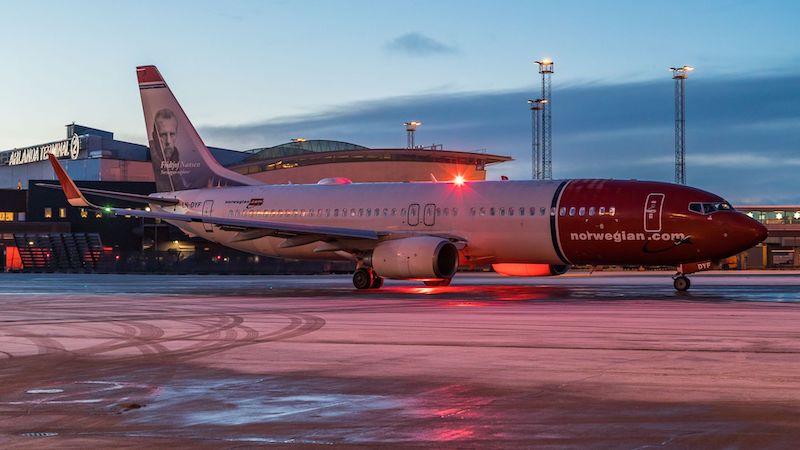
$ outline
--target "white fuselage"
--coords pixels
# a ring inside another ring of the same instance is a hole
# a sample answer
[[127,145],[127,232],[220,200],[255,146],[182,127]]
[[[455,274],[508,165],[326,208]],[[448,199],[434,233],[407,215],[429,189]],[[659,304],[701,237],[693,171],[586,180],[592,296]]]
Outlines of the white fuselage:
[[[189,190],[158,195],[179,198],[181,204],[163,211],[222,217],[369,230],[392,233],[411,233],[452,235],[466,240],[469,244],[464,250],[464,256],[471,260],[483,262],[520,262],[564,264],[554,249],[552,228],[557,222],[551,215],[555,192],[564,181],[502,181],[498,182],[469,182],[462,185],[451,183],[391,183],[312,185],[268,185]],[[186,232],[229,247],[255,254],[296,259],[346,259],[346,254],[314,251],[326,244],[319,242],[285,248],[285,238],[272,236],[245,239],[241,231],[226,231],[217,226],[203,223],[171,222]]]

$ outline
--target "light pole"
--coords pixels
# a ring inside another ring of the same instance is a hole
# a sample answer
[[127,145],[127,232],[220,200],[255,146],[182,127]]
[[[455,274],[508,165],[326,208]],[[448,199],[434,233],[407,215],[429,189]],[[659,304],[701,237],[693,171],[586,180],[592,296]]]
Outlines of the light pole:
[[675,81],[674,88],[675,118],[675,183],[680,184],[686,184],[685,159],[685,81],[688,77],[688,73],[695,69],[690,66],[685,65],[680,67],[670,67],[669,70],[672,71],[672,77]]
[[423,123],[419,121],[410,121],[403,124],[406,126],[407,136],[407,148],[411,149],[415,148],[415,132],[417,128]]
[[539,70],[542,80],[542,92],[541,97],[542,101],[541,121],[540,146],[542,165],[541,169],[542,179],[552,179],[552,148],[551,125],[551,76],[554,71],[553,67],[554,63],[551,59],[546,58],[539,61],[534,61],[539,65]]
[[531,120],[532,152],[531,156],[532,170],[532,179],[537,180],[543,179],[542,176],[542,169],[543,165],[541,149],[541,133],[542,129],[541,124],[541,113],[547,101],[543,99],[537,99],[533,100],[529,99],[528,102],[531,112]]

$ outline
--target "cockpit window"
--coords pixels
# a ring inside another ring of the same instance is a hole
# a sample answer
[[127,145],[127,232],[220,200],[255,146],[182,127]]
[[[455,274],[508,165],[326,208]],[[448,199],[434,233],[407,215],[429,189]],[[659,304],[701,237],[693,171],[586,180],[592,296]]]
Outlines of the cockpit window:
[[696,213],[701,214],[707,215],[719,211],[730,211],[734,208],[727,202],[693,202],[689,204],[689,210]]

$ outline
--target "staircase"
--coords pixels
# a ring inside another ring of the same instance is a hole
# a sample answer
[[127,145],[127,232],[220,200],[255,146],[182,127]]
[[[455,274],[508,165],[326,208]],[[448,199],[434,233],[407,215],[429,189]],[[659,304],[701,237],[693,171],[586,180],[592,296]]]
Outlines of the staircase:
[[23,271],[30,272],[93,272],[99,269],[103,248],[99,235],[95,233],[15,233],[14,240],[19,252],[23,267]]

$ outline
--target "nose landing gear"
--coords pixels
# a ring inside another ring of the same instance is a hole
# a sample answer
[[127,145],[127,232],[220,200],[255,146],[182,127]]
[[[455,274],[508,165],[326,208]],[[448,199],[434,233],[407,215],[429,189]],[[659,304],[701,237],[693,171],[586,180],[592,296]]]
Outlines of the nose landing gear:
[[682,274],[673,277],[673,284],[675,289],[680,292],[686,292],[690,288],[691,284],[689,278]]
[[712,269],[715,265],[710,261],[705,261],[701,262],[681,264],[677,267],[677,272],[673,277],[674,282],[673,284],[675,289],[680,292],[685,292],[690,288],[691,284],[690,280],[686,275],[698,272]]

